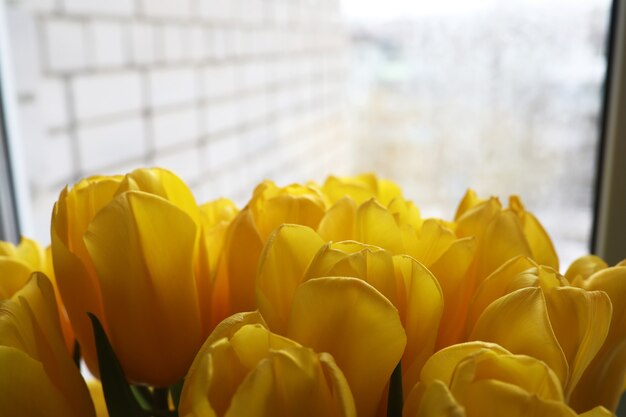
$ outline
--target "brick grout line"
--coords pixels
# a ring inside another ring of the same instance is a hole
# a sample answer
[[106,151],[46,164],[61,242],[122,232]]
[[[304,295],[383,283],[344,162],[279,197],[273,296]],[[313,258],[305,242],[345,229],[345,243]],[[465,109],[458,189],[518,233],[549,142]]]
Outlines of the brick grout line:
[[71,144],[70,148],[72,165],[72,176],[73,174],[72,182],[78,181],[83,175],[80,159],[80,150],[81,144],[78,135],[78,127],[76,122],[75,99],[72,92],[71,84],[72,80],[68,75],[62,79],[69,123],[67,129],[67,133]]
[[146,149],[144,157],[144,163],[148,166],[152,165],[156,156],[156,146],[153,125],[154,119],[153,110],[150,104],[151,100],[150,83],[148,71],[146,70],[141,71],[142,107],[143,105],[141,112],[144,129],[144,140],[146,145]]

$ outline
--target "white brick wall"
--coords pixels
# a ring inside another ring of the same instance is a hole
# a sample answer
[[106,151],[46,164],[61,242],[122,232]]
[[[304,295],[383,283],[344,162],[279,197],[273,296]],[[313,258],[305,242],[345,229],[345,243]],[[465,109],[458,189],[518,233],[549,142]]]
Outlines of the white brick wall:
[[81,168],[85,171],[97,170],[114,165],[119,162],[127,162],[131,160],[139,160],[146,153],[145,132],[144,125],[140,117],[81,128],[77,132],[81,140],[79,150]]
[[82,121],[105,116],[109,116],[131,112],[138,112],[142,105],[142,88],[139,73],[135,71],[121,71],[108,74],[96,74],[76,77],[72,85],[72,91],[75,104],[75,112],[77,120]]
[[44,23],[45,36],[44,34],[46,53],[47,51],[48,68],[52,71],[62,71],[79,70],[87,67],[87,46],[85,40],[85,32],[83,23],[75,20],[53,18]]
[[224,195],[242,204],[249,196],[255,184],[266,177],[285,182],[323,177],[335,168],[332,163],[349,161],[347,140],[343,137],[341,108],[343,76],[340,66],[344,56],[344,33],[338,22],[338,0],[61,0],[16,0],[9,3],[9,26],[18,86],[21,128],[37,238],[46,243],[51,205],[61,188],[85,175],[119,173],[141,166],[163,166],[176,172],[191,185],[200,201]]

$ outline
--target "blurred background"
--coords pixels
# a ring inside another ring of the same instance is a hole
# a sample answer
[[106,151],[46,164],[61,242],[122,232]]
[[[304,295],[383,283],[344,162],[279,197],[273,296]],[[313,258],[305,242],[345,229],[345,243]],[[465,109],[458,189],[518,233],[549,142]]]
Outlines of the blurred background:
[[51,208],[61,188],[86,175],[122,173],[140,166],[162,166],[173,170],[189,183],[200,202],[226,195],[243,206],[257,183],[266,177],[280,184],[371,171],[398,182],[426,216],[452,217],[461,196],[469,186],[482,196],[499,195],[505,205],[510,194],[518,194],[549,230],[564,265],[589,250],[602,92],[606,68],[605,46],[611,5],[609,0],[441,0],[437,1],[395,0],[4,0],[18,129],[14,138],[27,208],[24,233],[47,243]]

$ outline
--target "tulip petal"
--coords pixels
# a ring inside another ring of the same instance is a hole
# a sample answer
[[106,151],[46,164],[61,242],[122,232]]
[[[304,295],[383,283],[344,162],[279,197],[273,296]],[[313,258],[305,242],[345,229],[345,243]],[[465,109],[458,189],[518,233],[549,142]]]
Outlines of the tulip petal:
[[613,308],[612,317],[608,334],[602,347],[588,367],[572,393],[570,402],[575,410],[580,412],[601,405],[610,410],[615,410],[621,396],[626,375],[626,266],[619,266],[601,270],[591,276],[583,282],[583,287],[590,291],[603,291],[610,297]]
[[[302,416],[357,417],[352,402],[341,397],[349,395],[349,389],[344,378],[340,387],[329,387],[319,359],[312,350],[303,348],[293,348],[270,352],[246,378],[234,394],[230,407],[224,417],[249,416],[247,415],[274,417]],[[341,378],[337,367],[333,367],[337,379]],[[332,363],[327,360],[327,364]]]
[[363,279],[378,290],[400,310],[402,317],[404,310],[404,301],[399,305],[394,267],[391,253],[381,248],[353,241],[345,241],[325,245],[315,256],[308,268],[305,279],[333,276],[343,276]]
[[[71,412],[65,415],[90,417],[94,415],[93,406],[84,382],[65,347],[57,312],[54,291],[50,282],[42,273],[36,272],[24,287],[14,295],[12,299],[0,301],[0,346],[21,350],[38,364],[20,360],[24,367],[20,372],[27,372],[28,368],[40,375],[40,371],[35,368],[41,365],[41,372],[46,373],[42,378],[43,389],[49,390],[48,382],[55,387],[55,395],[65,398]],[[24,384],[33,384],[31,388],[21,387],[30,393],[40,385],[28,378],[21,380]],[[5,369],[11,370],[14,364],[1,361],[3,371],[0,375],[0,379]],[[46,404],[33,402],[34,407],[45,409]],[[0,406],[0,411],[5,410]],[[16,372],[20,368],[14,368]]]
[[443,310],[444,302],[441,289],[437,281],[425,267],[409,256],[394,256],[394,263],[396,270],[397,280],[402,283],[401,287],[404,293],[399,296],[405,306],[404,312],[401,316],[406,333],[407,341],[402,363],[403,384],[406,390],[418,382],[420,372],[427,359],[432,355],[439,328],[439,324]]
[[456,235],[449,229],[442,226],[436,219],[426,219],[419,231],[419,236],[414,247],[407,248],[407,253],[412,256],[417,260],[427,266],[431,265],[440,258],[457,239]]
[[470,335],[470,340],[481,340],[496,343],[514,353],[529,355],[544,361],[553,369],[561,382],[565,386],[569,376],[568,364],[564,354],[559,345],[550,322],[544,296],[541,288],[522,288],[500,298],[489,305],[484,311],[476,323]]
[[118,195],[129,190],[141,191],[161,197],[171,203],[185,212],[198,224],[200,220],[198,207],[192,192],[182,179],[170,171],[162,168],[140,168],[126,175],[115,195]]
[[298,288],[293,301],[287,336],[305,346],[311,347],[318,352],[327,352],[331,354],[346,377],[353,394],[359,416],[370,417],[375,414],[389,378],[402,355],[406,342],[406,337],[397,310],[389,301],[370,285],[359,279],[351,278],[319,278],[307,281]]
[[473,189],[468,189],[459,204],[456,211],[454,219],[456,221],[468,211],[474,207],[485,201],[484,199],[480,199],[476,193]]
[[565,276],[572,285],[579,286],[583,286],[582,282],[598,271],[609,267],[603,259],[595,255],[585,255],[577,259],[570,265],[565,274]]
[[600,349],[608,333],[612,311],[611,301],[606,293],[599,291],[589,291],[572,287],[556,287],[544,292],[546,299],[549,317],[556,336],[569,364],[570,373],[568,382],[564,389],[567,398],[580,379],[584,371]]
[[464,332],[464,324],[467,314],[467,304],[470,298],[465,296],[467,283],[466,277],[473,261],[476,249],[476,238],[464,238],[456,241],[444,252],[440,258],[429,267],[430,270],[440,284],[444,300],[444,308],[436,344],[436,350],[460,342]]
[[537,279],[536,275],[520,274],[532,268],[536,268],[537,264],[528,257],[518,256],[505,263],[486,278],[477,289],[469,308],[467,323],[467,328],[472,329],[478,319],[483,312],[492,302],[505,295],[518,289],[527,287],[536,286]]
[[[159,386],[167,386],[177,381],[188,368],[201,342],[200,314],[193,270],[193,258],[197,227],[193,220],[183,211],[160,197],[141,192],[131,191],[120,195],[96,215],[85,236],[85,242],[100,278],[109,337],[116,353],[128,377],[133,381],[150,383]],[[159,349],[147,349],[146,346],[159,346]]]
[[467,417],[524,417],[528,416],[539,417],[575,417],[576,415],[564,402],[545,400],[514,385],[495,380],[480,380],[467,387],[465,407]]
[[272,234],[266,244],[260,259],[256,282],[256,298],[258,307],[265,320],[273,331],[283,334],[286,330],[292,300],[297,287],[303,281],[307,267],[324,242],[315,231],[305,226],[293,225],[283,225]]
[[358,207],[356,219],[356,240],[368,244],[380,247],[388,250],[395,254],[404,252],[403,249],[401,232],[393,216],[388,210],[375,200],[371,199]]
[[19,260],[6,257],[0,257],[0,269],[1,273],[0,288],[0,300],[10,298],[26,284],[31,274],[31,268],[23,262]]
[[92,177],[76,183],[71,191],[66,188],[62,191],[53,209],[51,225],[51,249],[54,271],[58,288],[77,339],[81,347],[81,354],[91,372],[98,375],[96,350],[90,321],[86,313],[90,312],[100,317],[103,327],[108,328],[104,315],[100,287],[93,265],[83,241],[83,236],[95,214],[105,206],[113,197],[122,177]]
[[30,357],[24,352],[12,347],[0,346],[0,363],[2,367],[0,374],[0,414],[8,416],[33,417],[62,416],[83,417],[73,410],[69,403],[70,399],[63,395],[59,390],[50,380],[41,363]]
[[403,417],[465,417],[465,411],[463,407],[459,405],[447,387],[442,381],[435,380],[426,387],[422,384],[416,385],[415,389],[409,394],[408,399],[403,410]]
[[471,385],[484,380],[496,380],[524,390],[528,394],[536,395],[541,400],[563,402],[564,397],[560,382],[555,374],[544,362],[532,357],[523,355],[504,355],[488,350],[482,350],[461,360],[456,367],[450,387],[451,391],[460,403],[466,404],[468,400],[467,395]]
[[538,264],[551,267],[557,271],[559,270],[559,263],[557,254],[551,239],[545,229],[534,215],[526,210],[518,196],[511,196],[509,205],[522,221],[524,234],[527,240],[532,253],[533,258]]
[[345,197],[338,200],[334,205],[329,208],[320,222],[317,231],[324,240],[329,241],[343,241],[356,239],[356,215],[357,207],[355,201],[348,197]]
[[442,381],[447,387],[451,384],[453,375],[457,364],[463,359],[469,356],[474,355],[483,351],[489,351],[499,355],[505,355],[511,353],[497,344],[479,341],[461,343],[450,346],[440,350],[431,356],[422,368],[420,380],[427,385],[437,380]]
[[232,221],[227,231],[223,246],[222,256],[219,262],[218,271],[212,292],[213,318],[213,325],[217,324],[234,312],[251,311],[256,309],[255,294],[255,282],[258,264],[263,248],[263,243],[258,233],[250,210],[245,208]]

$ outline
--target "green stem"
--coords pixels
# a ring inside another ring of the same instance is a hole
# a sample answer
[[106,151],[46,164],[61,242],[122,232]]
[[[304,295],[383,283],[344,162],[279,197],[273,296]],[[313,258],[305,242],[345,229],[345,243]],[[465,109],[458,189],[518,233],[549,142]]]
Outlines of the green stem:
[[73,353],[72,357],[75,364],[80,371],[81,353],[80,346],[77,340],[75,340]]
[[155,388],[153,392],[154,407],[156,411],[169,411],[168,396],[168,388]]
[[401,362],[399,362],[392,374],[390,379],[388,396],[387,411],[387,417],[402,417],[403,399],[402,376]]

